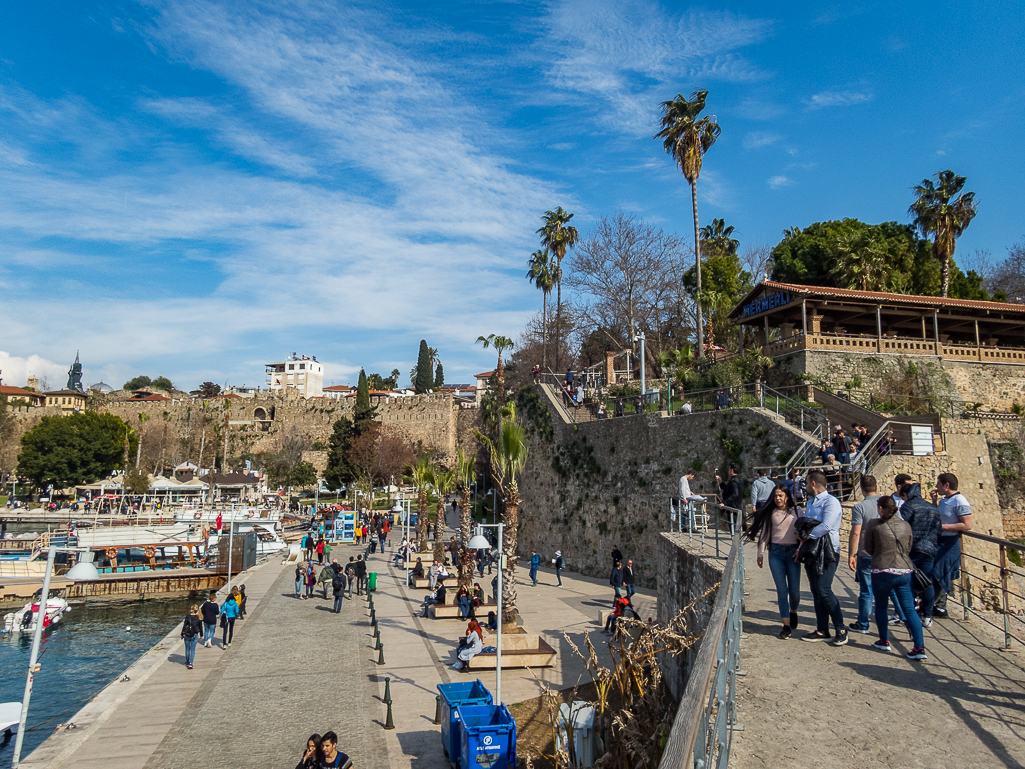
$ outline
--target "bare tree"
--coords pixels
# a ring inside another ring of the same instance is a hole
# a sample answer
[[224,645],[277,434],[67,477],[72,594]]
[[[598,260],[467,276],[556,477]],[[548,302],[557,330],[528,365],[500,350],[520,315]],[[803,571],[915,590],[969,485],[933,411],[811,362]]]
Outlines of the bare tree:
[[681,272],[689,249],[683,239],[620,212],[613,217],[602,217],[586,239],[579,243],[570,261],[567,283],[577,289],[585,303],[578,310],[586,328],[579,329],[587,336],[596,328],[616,331],[608,334],[610,345],[617,345],[619,339],[626,338],[632,351],[636,353],[636,345],[632,340],[636,331],[643,330],[649,337],[649,363],[666,344],[670,330],[682,321],[679,282],[673,277]]
[[746,246],[739,258],[742,268],[752,275],[752,282],[756,284],[769,278],[772,268],[772,247],[765,244]]
[[1019,243],[1008,248],[1008,257],[988,273],[986,283],[989,290],[1005,292],[1009,301],[1019,303],[1025,302],[1025,244]]

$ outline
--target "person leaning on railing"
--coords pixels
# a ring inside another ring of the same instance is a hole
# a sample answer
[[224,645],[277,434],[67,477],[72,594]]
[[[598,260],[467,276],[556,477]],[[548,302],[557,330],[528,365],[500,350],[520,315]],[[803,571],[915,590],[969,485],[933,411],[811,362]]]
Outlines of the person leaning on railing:
[[938,475],[936,489],[931,492],[931,498],[938,506],[942,529],[940,533],[933,571],[934,582],[937,594],[933,615],[940,618],[948,618],[946,606],[948,596],[951,591],[953,582],[960,576],[961,544],[961,532],[972,530],[973,522],[971,506],[966,497],[958,492],[959,480],[953,473],[942,473]]

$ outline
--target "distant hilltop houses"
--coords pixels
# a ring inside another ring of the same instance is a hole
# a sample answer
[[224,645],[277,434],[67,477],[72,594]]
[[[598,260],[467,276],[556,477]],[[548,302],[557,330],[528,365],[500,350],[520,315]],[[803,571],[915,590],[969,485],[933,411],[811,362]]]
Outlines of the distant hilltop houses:
[[[10,405],[17,407],[55,407],[64,412],[83,411],[91,395],[104,402],[145,403],[167,402],[173,403],[199,399],[283,398],[314,401],[327,400],[343,402],[356,396],[356,388],[349,385],[324,386],[323,365],[316,357],[292,352],[284,361],[265,364],[265,387],[231,385],[224,388],[214,386],[215,392],[202,388],[188,392],[151,386],[127,390],[118,389],[102,381],[82,387],[82,366],[78,353],[68,372],[68,380],[64,389],[44,392],[41,388],[39,376],[29,374],[24,387],[5,385],[0,370],[0,395],[6,396]],[[454,405],[463,408],[478,407],[480,395],[486,384],[486,375],[476,375],[476,384],[450,384],[440,387],[438,393],[452,396]],[[392,390],[370,390],[370,397],[375,401],[414,397],[414,390],[407,388],[397,388]]]

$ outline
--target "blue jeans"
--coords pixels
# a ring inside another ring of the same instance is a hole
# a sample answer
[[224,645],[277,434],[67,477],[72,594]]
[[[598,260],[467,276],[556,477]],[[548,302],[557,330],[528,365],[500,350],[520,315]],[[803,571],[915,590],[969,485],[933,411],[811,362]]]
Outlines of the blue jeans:
[[199,638],[198,634],[193,636],[184,638],[185,648],[185,660],[187,665],[192,665],[195,656],[195,652]]
[[295,580],[295,594],[297,598],[301,597],[303,589],[303,580]]
[[798,547],[797,543],[792,545],[771,543],[769,554],[769,566],[776,589],[780,618],[789,620],[790,613],[797,611],[800,595],[800,565],[793,560]]
[[533,585],[537,585],[537,574],[538,570],[535,566],[529,569],[529,576],[532,581]]
[[216,634],[217,627],[216,623],[212,624],[208,624],[204,623],[204,630],[203,641],[204,645],[212,640]]
[[813,600],[816,615],[817,631],[822,634],[828,634],[830,618],[837,631],[844,630],[843,617],[839,602],[832,589],[832,584],[838,563],[834,562],[826,567],[822,575],[816,574],[810,565],[806,567],[806,571]]
[[634,583],[628,583],[625,585],[627,592],[627,598],[631,598],[635,593],[636,591]]
[[340,591],[334,596],[334,601],[333,608],[335,612],[340,612],[343,599],[344,599],[344,591]]
[[[871,557],[858,557],[856,578],[859,585],[858,610],[857,624],[865,628],[868,627],[872,611],[874,594],[872,586]],[[892,599],[898,617],[903,621],[907,619],[895,595],[891,593],[887,600]]]
[[[935,583],[931,582],[927,589],[921,593],[921,599],[920,612],[922,617],[931,617],[933,611],[936,594]],[[913,564],[927,573],[931,575],[933,570],[934,562],[934,556],[916,554],[911,557]]]
[[468,596],[458,596],[458,603],[462,617],[465,618],[469,615],[470,609],[470,602]]
[[557,578],[558,582],[558,586],[562,586],[561,577],[561,572],[562,570],[557,568],[556,571]]
[[888,597],[892,589],[896,595],[898,603],[903,609],[906,617],[906,621],[912,636],[914,648],[919,649],[924,648],[924,639],[921,621],[914,609],[914,601],[911,587],[912,583],[912,574],[891,574],[882,572],[873,575],[873,589],[876,600],[876,619],[880,640],[888,641],[888,620],[887,611]]

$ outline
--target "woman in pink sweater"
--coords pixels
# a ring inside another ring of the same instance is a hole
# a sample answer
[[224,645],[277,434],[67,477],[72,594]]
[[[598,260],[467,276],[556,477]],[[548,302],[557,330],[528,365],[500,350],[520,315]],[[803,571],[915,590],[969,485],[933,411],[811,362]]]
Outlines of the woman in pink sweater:
[[795,559],[799,543],[795,530],[795,521],[803,515],[803,511],[796,503],[785,485],[778,485],[768,500],[757,510],[748,533],[749,538],[758,542],[757,561],[759,568],[763,567],[766,545],[769,551],[769,566],[776,587],[777,599],[782,625],[779,635],[781,639],[789,638],[798,625],[797,611],[800,594],[800,566]]

